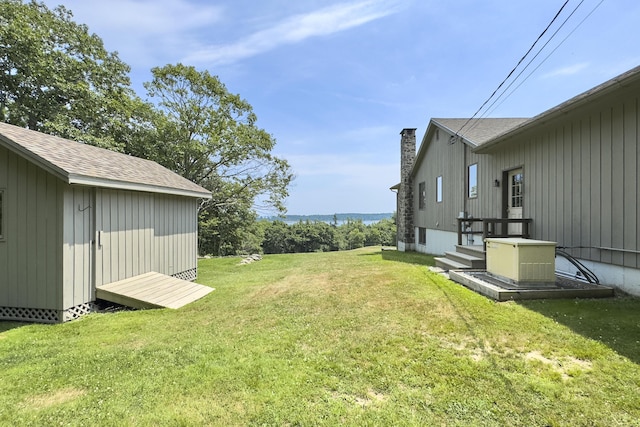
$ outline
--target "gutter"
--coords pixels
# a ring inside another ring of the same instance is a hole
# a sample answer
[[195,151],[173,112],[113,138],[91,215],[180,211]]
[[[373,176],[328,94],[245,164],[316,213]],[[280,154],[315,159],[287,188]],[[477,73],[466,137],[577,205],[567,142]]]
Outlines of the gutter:
[[190,190],[171,187],[165,187],[147,184],[136,183],[98,178],[73,174],[69,174],[66,180],[69,184],[76,185],[84,185],[94,187],[134,191],[166,194],[197,198],[212,199],[212,194],[207,191]]

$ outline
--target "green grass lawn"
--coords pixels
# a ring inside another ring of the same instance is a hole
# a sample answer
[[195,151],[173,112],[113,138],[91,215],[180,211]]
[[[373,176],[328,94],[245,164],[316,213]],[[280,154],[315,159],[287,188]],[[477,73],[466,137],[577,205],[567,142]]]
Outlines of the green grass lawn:
[[368,248],[349,252],[267,256],[261,261],[241,267],[237,258],[201,260],[198,281],[217,289],[206,297],[179,310],[124,311],[108,314],[95,314],[61,325],[33,325],[0,321],[0,425],[18,425],[220,425],[335,426],[339,425],[554,426],[640,426],[640,300],[628,298],[496,303],[426,270],[431,257]]

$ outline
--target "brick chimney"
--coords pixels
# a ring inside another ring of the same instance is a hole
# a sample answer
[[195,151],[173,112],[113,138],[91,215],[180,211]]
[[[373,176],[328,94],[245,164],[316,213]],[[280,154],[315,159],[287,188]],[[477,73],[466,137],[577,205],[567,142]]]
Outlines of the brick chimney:
[[398,250],[404,251],[414,249],[415,239],[415,234],[413,222],[413,203],[414,199],[413,192],[413,184],[411,174],[415,159],[416,153],[416,128],[404,128],[401,133],[401,178],[400,187],[398,190],[397,225],[398,241]]

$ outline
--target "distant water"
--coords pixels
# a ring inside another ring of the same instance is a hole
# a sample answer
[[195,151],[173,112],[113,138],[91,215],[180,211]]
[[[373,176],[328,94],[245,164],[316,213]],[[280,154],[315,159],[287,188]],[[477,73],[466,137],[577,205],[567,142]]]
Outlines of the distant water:
[[[291,225],[299,223],[300,221],[304,222],[307,220],[291,220],[287,219],[281,220],[283,219],[280,220],[287,224]],[[371,225],[376,223],[380,221],[381,220],[364,220],[361,222],[365,225]],[[313,220],[309,220],[309,222],[324,222],[330,224],[334,224],[334,220],[320,220],[317,219]],[[347,223],[349,221],[347,220],[339,220],[336,222],[337,226],[340,226]]]
[[394,213],[376,213],[372,214],[362,213],[340,213],[336,214],[297,215],[288,215],[283,218],[281,217],[263,217],[259,218],[272,221],[280,220],[290,225],[303,221],[302,222],[310,221],[308,222],[323,222],[331,224],[335,223],[339,226],[351,221],[361,221],[366,225],[370,225],[378,222],[384,219],[392,219]]

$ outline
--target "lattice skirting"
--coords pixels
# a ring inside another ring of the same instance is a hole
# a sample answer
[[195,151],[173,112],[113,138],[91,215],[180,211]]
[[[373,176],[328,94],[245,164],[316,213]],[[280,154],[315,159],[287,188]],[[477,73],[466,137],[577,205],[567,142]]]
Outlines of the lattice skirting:
[[44,323],[58,323],[73,320],[90,313],[95,310],[95,304],[90,302],[78,305],[65,310],[44,309],[32,308],[0,307],[0,320],[7,320],[22,321]]
[[178,273],[172,275],[172,277],[175,277],[184,280],[189,281],[193,281],[196,279],[197,275],[197,268],[193,268],[193,269],[188,270]]
[[63,316],[63,322],[73,320],[88,314],[97,310],[96,304],[92,302],[89,302],[72,307],[67,309],[62,312]]

